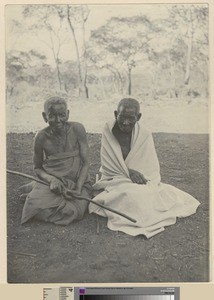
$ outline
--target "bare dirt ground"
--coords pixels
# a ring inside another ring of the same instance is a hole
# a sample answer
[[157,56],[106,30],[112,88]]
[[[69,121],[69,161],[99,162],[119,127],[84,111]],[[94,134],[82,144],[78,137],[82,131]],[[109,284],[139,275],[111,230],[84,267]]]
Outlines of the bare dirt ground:
[[[191,102],[184,99],[173,100],[162,99],[160,100],[140,101],[142,116],[141,121],[145,124],[147,128],[153,132],[196,133],[208,133],[209,128],[208,111],[209,107],[206,99],[201,98]],[[83,124],[88,132],[101,133],[105,124],[104,120],[111,120],[113,117],[113,112],[117,106],[118,100],[119,98],[116,99],[99,101],[86,101],[82,99],[70,100],[68,101],[68,105],[72,121],[76,121]],[[44,127],[44,121],[41,115],[43,108],[43,101],[35,102],[26,101],[21,104],[15,97],[13,102],[11,98],[7,106],[7,132],[17,132],[21,133],[40,130]]]
[[[148,240],[143,236],[132,237],[120,232],[110,231],[106,226],[106,219],[99,217],[100,233],[96,232],[96,216],[87,214],[83,221],[64,227],[33,221],[24,225],[20,224],[23,202],[19,200],[18,187],[29,181],[26,179],[12,175],[8,175],[7,219],[8,223],[8,283],[41,283],[128,282],[203,282],[209,280],[209,199],[208,134],[179,134],[155,133],[154,137],[161,168],[162,181],[173,185],[189,193],[198,199],[201,203],[196,214],[188,218],[178,219],[176,224],[165,229],[165,231]],[[8,150],[7,151],[8,169],[19,171],[33,175],[32,154],[33,133],[10,133],[7,137]],[[93,183],[98,172],[100,163],[99,159],[100,141],[101,136],[97,134],[89,134],[90,156],[91,165],[90,170],[91,177]]]

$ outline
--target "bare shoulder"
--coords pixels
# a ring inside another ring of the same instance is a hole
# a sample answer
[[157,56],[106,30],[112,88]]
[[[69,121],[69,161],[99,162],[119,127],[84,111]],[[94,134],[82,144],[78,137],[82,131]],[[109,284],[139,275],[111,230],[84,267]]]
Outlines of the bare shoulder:
[[86,135],[86,131],[84,126],[82,126],[84,125],[78,122],[68,122],[69,127],[73,129],[77,136],[77,138],[84,138]]
[[49,134],[49,127],[47,127],[43,129],[38,132],[37,133],[35,137],[35,142],[38,143],[43,143],[46,138],[47,138],[47,134]]

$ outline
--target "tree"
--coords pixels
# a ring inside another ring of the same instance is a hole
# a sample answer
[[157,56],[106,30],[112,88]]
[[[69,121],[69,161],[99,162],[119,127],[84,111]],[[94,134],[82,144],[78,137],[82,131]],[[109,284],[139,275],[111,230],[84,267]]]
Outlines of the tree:
[[86,58],[85,37],[85,22],[86,22],[90,12],[87,5],[67,5],[67,19],[74,38],[77,58],[79,74],[79,92],[80,96],[81,96],[85,95],[87,99],[89,97],[87,83],[86,84],[87,78],[87,71]]
[[155,26],[154,26],[146,16],[133,16],[135,17],[123,18],[114,17],[107,21],[106,25],[101,26],[100,28],[92,32],[91,36],[91,40],[96,47],[102,47],[104,53],[106,52],[110,53],[115,56],[115,61],[120,61],[123,63],[121,65],[126,68],[128,83],[128,94],[131,95],[132,91],[132,70],[142,59],[141,55],[149,52],[149,41],[153,38],[153,34],[158,32],[160,30]]
[[61,65],[61,76],[64,84],[64,88],[67,94],[68,92],[69,94],[69,90],[72,90],[72,95],[74,92],[74,90],[78,90],[79,86],[78,78],[76,75],[78,72],[78,66],[76,61],[71,61],[70,60],[63,62]]
[[10,51],[6,56],[6,63],[7,85],[7,95],[12,96],[14,90],[19,82],[24,81],[30,84],[34,84],[37,79],[38,74],[37,73],[35,69],[35,66],[41,69],[41,68],[45,62],[46,58],[44,55],[41,55],[35,51],[26,52],[22,51]]
[[[192,75],[195,75],[190,71],[201,65],[201,71],[199,72],[207,73],[206,66],[206,56],[208,59],[207,47],[208,43],[207,34],[207,9],[206,5],[168,5],[168,17],[154,20],[153,22],[160,30],[162,36],[156,36],[150,43],[150,48],[152,48],[155,55],[153,55],[152,60],[157,65],[157,70],[155,77],[160,77],[161,71],[162,73],[161,79],[167,76],[168,80],[167,84],[170,97],[178,97],[178,94],[184,92],[188,93],[188,89],[190,89],[189,82]],[[193,83],[191,82],[191,88]],[[190,15],[192,16],[190,20]]]
[[[113,77],[113,83],[114,91],[117,93],[123,94],[123,77],[121,73],[121,67],[123,63],[123,61],[114,53],[109,52],[108,50],[102,47],[102,46],[92,39],[91,39],[89,44],[87,46],[86,57],[87,55],[87,63],[90,67],[91,63],[97,70],[104,70],[104,69],[108,70]],[[104,92],[103,83],[101,77],[99,76],[98,78],[100,83],[101,83],[103,91],[103,95],[104,97]],[[97,74],[96,72],[96,76],[98,76]]]
[[61,91],[65,85],[62,81],[61,66],[62,62],[60,58],[60,52],[62,48],[70,39],[72,32],[72,38],[74,41],[77,57],[79,80],[79,95],[88,97],[88,90],[86,82],[87,80],[87,68],[85,56],[85,23],[89,14],[89,10],[87,5],[26,5],[24,7],[23,14],[25,22],[19,22],[14,20],[14,27],[17,33],[30,32],[34,34],[36,38],[50,49],[56,66],[56,72],[59,88]]
[[174,35],[176,31],[185,42],[186,44],[186,64],[185,71],[184,82],[187,86],[189,84],[192,59],[193,46],[197,43],[204,46],[204,45],[208,46],[208,5],[192,5],[175,5],[171,8],[169,20],[173,23],[174,31],[173,29]]
[[23,11],[23,15],[26,19],[30,20],[30,24],[32,24],[33,19],[33,25],[29,25],[26,24],[26,28],[32,32],[36,37],[40,41],[44,44],[51,50],[55,64],[57,77],[59,88],[61,91],[63,88],[60,70],[60,64],[61,62],[59,57],[61,48],[64,44],[68,42],[68,35],[65,30],[63,26],[65,22],[65,16],[63,12],[63,7],[58,5],[26,5]]

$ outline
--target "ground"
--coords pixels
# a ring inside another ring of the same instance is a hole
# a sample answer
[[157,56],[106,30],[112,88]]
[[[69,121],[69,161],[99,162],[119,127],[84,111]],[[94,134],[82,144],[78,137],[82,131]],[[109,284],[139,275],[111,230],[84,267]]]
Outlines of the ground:
[[[27,179],[13,175],[8,175],[7,219],[8,223],[8,283],[35,283],[116,282],[200,282],[208,281],[209,265],[209,172],[208,134],[183,134],[155,133],[154,138],[161,168],[162,182],[171,184],[189,193],[199,200],[201,204],[198,209],[196,214],[184,219],[178,219],[176,224],[165,228],[165,231],[149,239],[142,236],[132,237],[120,232],[110,231],[106,226],[106,219],[99,216],[99,235],[97,231],[97,218],[94,214],[88,215],[81,221],[65,227],[33,221],[22,225],[20,223],[23,202],[19,200],[18,187],[25,183],[29,182]],[[8,133],[7,138],[7,153],[8,169],[14,170],[34,175],[32,163],[32,146],[34,133]],[[90,150],[90,174],[93,183],[100,167],[99,155],[101,134],[88,134]]]
[[[207,99],[202,98],[189,100],[180,98],[176,100],[160,99],[156,101],[152,99],[140,101],[142,116],[141,121],[145,124],[147,128],[153,132],[194,133],[208,133],[209,129],[208,110],[209,108]],[[101,133],[104,125],[104,122],[113,118],[113,112],[117,106],[118,100],[119,98],[112,98],[112,99],[96,101],[91,99],[88,101],[81,99],[72,99],[68,101],[68,107],[70,111],[70,117],[73,121],[77,121],[83,124],[88,132],[92,132]],[[11,98],[7,105],[7,131],[23,133],[23,132],[36,131],[44,127],[44,121],[41,115],[43,108],[43,98],[39,101],[25,101],[20,103],[15,96],[13,102]]]

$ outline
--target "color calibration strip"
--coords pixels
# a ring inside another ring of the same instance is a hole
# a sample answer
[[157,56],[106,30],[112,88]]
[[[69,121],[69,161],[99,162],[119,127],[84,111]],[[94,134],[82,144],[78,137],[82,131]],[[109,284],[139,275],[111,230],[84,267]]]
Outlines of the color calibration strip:
[[172,295],[80,295],[80,300],[174,300],[175,298],[174,294],[170,294]]

